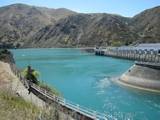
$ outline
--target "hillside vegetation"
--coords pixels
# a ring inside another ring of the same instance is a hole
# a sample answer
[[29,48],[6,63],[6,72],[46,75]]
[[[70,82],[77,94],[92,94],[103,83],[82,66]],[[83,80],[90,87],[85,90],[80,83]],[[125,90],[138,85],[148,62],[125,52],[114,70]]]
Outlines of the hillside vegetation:
[[87,14],[77,13],[73,11],[66,9],[62,8],[58,9],[52,9],[40,7],[30,6],[22,4],[15,4],[7,6],[0,8],[0,26],[1,24],[0,33],[0,47],[61,47],[82,47],[105,46],[109,45],[114,46],[127,45],[141,43],[160,42],[160,6],[146,10],[131,18],[123,17],[123,16],[104,13]]
[[27,120],[35,120],[37,119],[39,114],[40,114],[40,110],[34,105],[25,101],[21,98],[16,96],[16,95],[13,94],[8,91],[8,92],[3,91],[3,93],[1,90],[0,95],[0,108],[1,108],[0,112],[1,120],[22,120],[20,119]]

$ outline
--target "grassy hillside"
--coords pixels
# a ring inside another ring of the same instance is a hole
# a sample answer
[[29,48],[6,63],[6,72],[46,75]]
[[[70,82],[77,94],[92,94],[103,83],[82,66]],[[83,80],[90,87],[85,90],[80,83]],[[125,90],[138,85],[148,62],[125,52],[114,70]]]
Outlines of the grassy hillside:
[[0,94],[0,109],[1,107],[0,114],[1,118],[0,119],[3,120],[23,120],[21,119],[26,120],[35,120],[37,119],[40,112],[40,109],[38,108],[34,105],[25,101],[20,97],[17,96],[12,93],[4,91],[1,91]]

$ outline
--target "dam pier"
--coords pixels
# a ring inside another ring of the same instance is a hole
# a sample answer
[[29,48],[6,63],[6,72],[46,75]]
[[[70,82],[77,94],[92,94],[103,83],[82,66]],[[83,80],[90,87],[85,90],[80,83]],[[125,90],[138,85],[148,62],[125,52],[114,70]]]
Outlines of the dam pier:
[[119,78],[118,83],[127,87],[135,88],[138,89],[147,91],[160,93],[160,64],[151,63],[145,62],[135,62],[135,64]]

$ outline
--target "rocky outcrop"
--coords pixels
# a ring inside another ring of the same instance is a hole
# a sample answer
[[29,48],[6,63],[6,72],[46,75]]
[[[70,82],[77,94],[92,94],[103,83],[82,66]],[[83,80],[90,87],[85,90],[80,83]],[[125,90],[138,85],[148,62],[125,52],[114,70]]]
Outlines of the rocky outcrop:
[[0,61],[6,62],[9,63],[13,63],[14,65],[15,61],[13,57],[13,54],[9,51],[5,49],[4,50],[0,50]]

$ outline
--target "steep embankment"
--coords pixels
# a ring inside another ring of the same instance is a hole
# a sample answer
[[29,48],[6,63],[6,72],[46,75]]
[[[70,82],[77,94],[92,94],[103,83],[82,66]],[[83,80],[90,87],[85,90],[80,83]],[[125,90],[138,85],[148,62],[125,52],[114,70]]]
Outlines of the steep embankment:
[[[0,108],[1,108],[0,112],[1,120],[10,120],[14,119],[21,120],[19,119],[27,120],[36,119],[38,116],[40,111],[39,110],[36,106],[31,103],[31,98],[29,101],[29,98],[27,103],[23,98],[20,97],[24,93],[25,89],[18,79],[17,78],[12,72],[8,63],[5,63],[0,61]],[[15,93],[20,93],[20,96],[16,96],[18,95]],[[28,93],[29,92],[25,93],[28,94]],[[18,112],[18,116],[17,114]],[[24,96],[23,97],[24,99]]]
[[[68,119],[73,120],[72,115],[68,114],[68,110],[67,112],[61,110],[58,104],[53,102],[51,103],[44,98],[43,93],[40,98],[40,94],[36,93],[37,94],[33,94],[33,91],[30,92],[30,95],[28,90],[24,85],[22,79],[20,79],[19,75],[17,75],[15,70],[12,53],[6,50],[2,50],[1,52],[0,50],[0,105],[1,109],[0,112],[1,120],[35,120],[39,119],[46,120],[61,120]],[[46,89],[45,91],[52,91],[52,89],[47,87],[47,86],[42,85],[43,90]],[[52,92],[55,93],[55,91]]]
[[0,8],[0,26],[1,24],[0,33],[0,46],[5,47],[5,46],[10,47],[85,47],[92,46],[92,47],[96,45],[103,46],[111,45],[116,46],[134,44],[145,42],[160,42],[160,6],[150,9],[146,10],[139,14],[131,18],[127,18],[122,16],[110,14],[102,14],[98,13],[94,14],[84,14],[78,13],[65,9],[51,9],[39,7],[31,6],[20,4],[16,4],[3,7]]
[[62,113],[57,113],[59,114],[59,118],[57,119],[56,113],[54,112],[58,111],[54,106],[46,107],[47,104],[32,93],[28,94],[28,91],[21,82],[13,73],[11,69],[9,64],[0,61],[0,108],[1,108],[0,112],[1,120],[35,120],[39,119],[46,120],[54,120],[54,119],[59,120],[63,120],[66,115]]
[[[23,85],[20,81],[13,73],[9,64],[14,64],[14,60],[11,52],[7,50],[1,50],[0,53],[0,108],[1,108],[0,112],[1,120],[10,120],[15,119],[19,120],[21,119],[26,120],[30,120],[37,119],[40,113],[40,110],[42,110],[38,107],[42,107],[44,105],[42,100],[32,94],[28,95],[28,91]],[[18,112],[18,116],[17,114]]]
[[26,89],[19,79],[13,73],[11,69],[10,64],[14,64],[14,60],[11,52],[7,50],[1,50],[0,53],[0,108],[1,108],[0,112],[1,120],[14,120],[34,120],[39,118],[40,117],[44,119],[44,120],[48,120],[50,118],[55,118],[52,116],[50,116],[50,110],[48,109],[45,110],[44,108],[42,109],[43,106],[45,106],[45,102],[43,101],[33,94],[32,93],[28,94],[28,89]]

